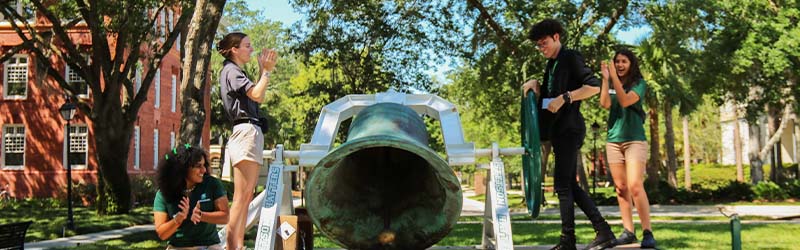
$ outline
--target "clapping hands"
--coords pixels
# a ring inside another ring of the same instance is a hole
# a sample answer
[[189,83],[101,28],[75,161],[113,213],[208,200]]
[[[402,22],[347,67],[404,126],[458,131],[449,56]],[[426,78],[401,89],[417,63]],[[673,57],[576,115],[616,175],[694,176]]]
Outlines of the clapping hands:
[[191,220],[194,224],[201,222],[202,215],[202,211],[200,207],[200,202],[199,200],[196,204],[196,205],[193,210]]
[[178,206],[178,207],[180,211],[173,216],[173,218],[177,224],[181,225],[186,218],[187,218],[189,207],[189,198],[184,196],[181,200]]
[[278,56],[278,52],[274,50],[264,48],[258,57],[258,62],[262,71],[268,72],[272,72],[274,70],[277,63]]

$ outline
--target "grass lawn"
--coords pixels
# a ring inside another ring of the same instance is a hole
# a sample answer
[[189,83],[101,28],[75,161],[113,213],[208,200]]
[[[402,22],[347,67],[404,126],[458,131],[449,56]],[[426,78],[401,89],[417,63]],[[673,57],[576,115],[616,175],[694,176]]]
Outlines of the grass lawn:
[[[731,249],[729,225],[725,224],[663,224],[655,226],[655,235],[658,242],[659,249]],[[797,241],[796,235],[800,234],[800,225],[794,224],[766,224],[762,225],[742,225],[742,240],[744,249],[796,249]],[[512,224],[512,229],[514,233],[513,240],[515,245],[553,245],[557,242],[561,226],[557,224]],[[142,232],[121,238],[78,247],[64,249],[83,249],[94,250],[117,249],[162,249],[166,248],[166,243],[158,240],[154,232]],[[448,236],[438,243],[439,246],[467,246],[480,244],[482,225],[478,224],[460,224],[455,226]],[[589,225],[578,225],[577,233],[579,244],[585,244],[592,240],[594,233]],[[317,231],[314,246],[320,248],[334,248],[339,247]],[[246,244],[252,247],[256,233],[254,228],[246,236],[248,240]],[[622,230],[620,225],[614,226],[615,233]],[[641,231],[638,236],[641,239]]]
[[62,237],[64,233],[68,236],[78,235],[123,228],[135,225],[146,224],[152,223],[152,207],[139,207],[132,210],[130,214],[122,215],[116,215],[98,216],[95,211],[89,208],[81,207],[73,207],[73,216],[76,230],[63,232],[66,224],[67,212],[67,207],[61,207],[57,204],[41,204],[46,201],[48,202],[51,200],[23,200],[17,201],[12,204],[3,204],[4,209],[0,209],[0,224],[28,221],[33,221],[27,232],[25,242],[33,242],[54,239]]
[[[722,216],[707,217],[691,216],[655,216],[651,217],[651,221],[721,221],[730,222],[729,218]],[[481,222],[484,218],[481,216],[461,216],[458,221],[461,222]],[[739,220],[750,220],[752,221],[756,220],[765,221],[776,220],[772,218],[764,216],[741,216]],[[556,221],[560,220],[560,215],[539,215],[536,220],[538,221],[545,220]],[[512,221],[531,221],[531,217],[528,215],[512,215],[511,217]],[[580,221],[582,220],[587,221],[588,219],[583,213],[575,213],[576,221]],[[603,216],[607,220],[619,220],[622,218],[618,216]],[[633,216],[634,221],[639,221],[639,217],[635,215]]]

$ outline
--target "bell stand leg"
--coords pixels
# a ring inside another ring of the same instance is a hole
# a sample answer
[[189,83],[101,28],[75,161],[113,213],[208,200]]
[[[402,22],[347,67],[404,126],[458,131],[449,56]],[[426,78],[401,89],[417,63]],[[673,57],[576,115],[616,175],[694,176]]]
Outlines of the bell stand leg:
[[[504,169],[504,165],[499,156],[499,147],[497,143],[493,143],[492,148],[492,159],[487,171],[488,184],[486,187],[486,196],[483,225],[483,235],[481,247],[484,249],[496,249],[513,250],[512,232],[510,224],[511,219],[509,212]],[[486,168],[485,165],[481,168]]]
[[286,166],[283,157],[284,150],[283,145],[279,144],[275,150],[275,160],[270,164],[268,177],[264,192],[266,194],[261,209],[255,247],[256,250],[270,250],[275,249],[277,232],[277,226],[278,216],[283,215],[289,215],[294,213],[291,194],[291,176],[283,173],[286,172],[296,171],[297,166]]

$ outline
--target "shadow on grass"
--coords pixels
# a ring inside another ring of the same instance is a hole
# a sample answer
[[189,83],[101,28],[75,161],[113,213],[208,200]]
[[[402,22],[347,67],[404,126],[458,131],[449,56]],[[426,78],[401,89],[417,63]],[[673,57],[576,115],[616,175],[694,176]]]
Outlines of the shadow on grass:
[[67,208],[58,206],[57,204],[42,204],[38,202],[20,201],[4,209],[0,209],[0,224],[4,224],[25,221],[33,221],[27,232],[25,242],[29,243],[34,242],[91,233],[123,228],[135,225],[148,224],[152,223],[152,207],[139,207],[131,210],[130,214],[99,216],[93,209],[84,207],[74,207],[73,211],[73,215],[76,231],[65,230],[67,218]]

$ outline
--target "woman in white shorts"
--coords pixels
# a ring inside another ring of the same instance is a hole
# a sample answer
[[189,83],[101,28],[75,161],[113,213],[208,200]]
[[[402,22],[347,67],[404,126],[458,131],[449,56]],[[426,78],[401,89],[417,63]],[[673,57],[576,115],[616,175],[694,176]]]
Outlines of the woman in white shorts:
[[269,83],[270,73],[274,70],[278,56],[277,52],[265,48],[257,58],[260,68],[260,76],[258,82],[253,83],[243,71],[242,66],[251,60],[251,54],[254,50],[249,39],[246,34],[235,32],[224,36],[217,46],[218,52],[226,59],[220,72],[219,79],[222,100],[226,116],[233,126],[233,131],[226,146],[226,156],[233,168],[234,192],[227,229],[227,249],[243,249],[247,210],[248,206],[253,197],[253,193],[258,177],[259,169],[263,162],[263,154],[264,140],[261,122],[262,117],[259,113],[259,105],[264,99],[264,95]]
[[638,60],[630,50],[624,49],[616,52],[613,61],[613,66],[609,66],[605,61],[601,64],[602,78],[600,97],[601,106],[606,109],[610,109],[608,121],[608,130],[607,157],[616,188],[617,197],[623,222],[624,230],[618,237],[614,245],[629,244],[636,241],[635,229],[632,219],[632,204],[636,206],[637,212],[640,218],[643,234],[640,248],[655,248],[656,241],[653,236],[650,222],[649,201],[643,185],[643,181],[648,154],[648,147],[644,130],[644,125],[645,114],[642,107],[642,100],[647,90],[647,85],[643,78],[639,69]]

